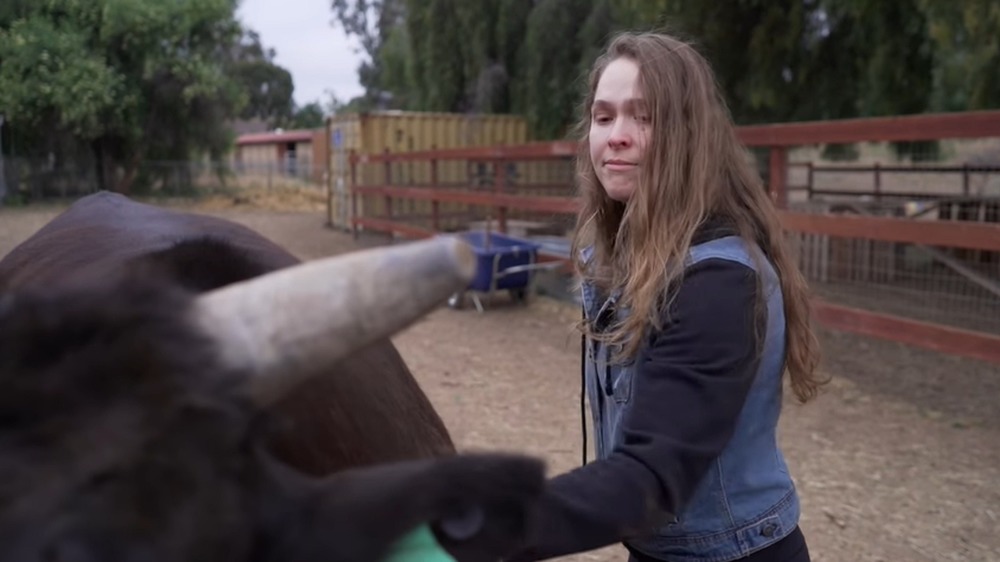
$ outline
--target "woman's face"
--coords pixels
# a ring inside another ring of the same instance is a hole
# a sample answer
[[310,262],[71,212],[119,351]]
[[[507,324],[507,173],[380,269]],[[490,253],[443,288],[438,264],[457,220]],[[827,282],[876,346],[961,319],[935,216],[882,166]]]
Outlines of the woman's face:
[[639,66],[629,58],[618,58],[611,62],[603,72],[596,87],[589,133],[590,156],[597,176],[608,196],[617,201],[627,201],[636,188],[650,132],[651,119],[639,88]]

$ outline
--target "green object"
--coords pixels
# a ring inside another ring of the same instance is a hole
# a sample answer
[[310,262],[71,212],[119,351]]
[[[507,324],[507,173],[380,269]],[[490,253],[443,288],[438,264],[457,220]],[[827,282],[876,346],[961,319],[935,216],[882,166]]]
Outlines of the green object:
[[454,558],[441,547],[436,540],[428,525],[422,525],[401,538],[398,542],[393,545],[383,562],[456,562]]

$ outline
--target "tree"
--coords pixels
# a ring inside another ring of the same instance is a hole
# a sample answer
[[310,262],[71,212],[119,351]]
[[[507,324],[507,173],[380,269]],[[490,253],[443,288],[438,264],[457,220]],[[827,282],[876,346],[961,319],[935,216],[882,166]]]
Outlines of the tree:
[[289,123],[289,127],[297,129],[315,129],[323,126],[325,117],[323,109],[319,102],[312,102],[296,109]]
[[293,115],[293,99],[294,87],[291,74],[285,69],[274,63],[275,50],[262,47],[258,33],[252,30],[244,30],[240,41],[235,48],[229,73],[239,84],[241,89],[248,97],[239,117],[247,120],[256,118],[265,121],[271,129],[285,124]]
[[1000,78],[995,70],[1000,67],[1000,42],[997,38],[1000,27],[1000,4],[992,0],[965,0],[961,2],[936,2],[932,0],[921,0],[917,3],[925,13],[928,21],[930,38],[934,47],[934,59],[932,108],[937,111],[956,111],[995,108],[1000,107]]
[[413,65],[413,77],[421,95],[418,107],[431,111],[459,111],[463,108],[466,88],[465,66],[466,48],[460,48],[465,39],[465,31],[458,13],[459,0],[417,0],[407,3],[410,24],[409,35],[413,49],[413,55],[419,63]]
[[247,98],[228,74],[232,48],[242,32],[234,17],[236,0],[180,0],[168,3],[151,0],[49,0],[18,5],[11,19],[0,22],[0,110],[8,116],[11,126],[23,132],[36,149],[63,158],[79,157],[81,147],[88,146],[101,187],[126,192],[132,187],[144,159],[183,160],[205,153],[217,159],[232,143],[225,122],[237,114]]
[[[56,22],[41,13],[9,21],[9,27],[0,31],[0,107],[9,117],[12,124],[33,127],[58,126],[83,136],[97,136],[105,132],[107,125],[105,117],[116,110],[116,103],[126,89],[123,76],[108,66],[99,53],[87,48],[91,37],[89,30]],[[97,15],[92,12],[79,15],[93,19]]]
[[[932,110],[957,110],[1000,106],[1000,79],[992,69],[1000,66],[1000,45],[995,36],[1000,24],[1000,4],[992,0],[938,2],[931,0],[752,0],[709,2],[694,0],[483,0],[477,3],[454,0],[354,0],[349,20],[376,61],[362,81],[392,107],[426,110],[512,112],[525,115],[536,138],[560,138],[574,119],[586,72],[612,33],[624,29],[666,29],[693,42],[712,64],[736,122],[746,124],[909,114]],[[898,153],[934,157],[929,145],[896,143]],[[348,6],[348,0],[335,0],[334,5]],[[828,154],[837,154],[838,147],[827,147]]]
[[581,47],[577,33],[583,26],[590,12],[590,2],[586,0],[540,0],[528,16],[525,39],[519,55],[519,70],[516,81],[516,102],[513,109],[526,116],[533,134],[540,138],[558,138],[564,135],[573,120],[581,89]]
[[[932,58],[925,17],[915,0],[881,1],[855,0],[747,0],[736,3],[705,3],[686,0],[665,1],[664,21],[693,40],[712,63],[736,121],[743,124],[906,114],[926,111],[930,103]],[[895,143],[898,153],[932,157],[934,147],[924,144]],[[829,157],[842,152],[840,147],[827,147]]]
[[382,70],[379,54],[383,44],[391,31],[404,22],[405,14],[404,0],[331,0],[331,6],[339,23],[347,35],[357,37],[360,44],[360,50],[365,56],[358,69],[359,81],[365,90],[366,106],[377,106],[381,104],[384,93],[382,82]]

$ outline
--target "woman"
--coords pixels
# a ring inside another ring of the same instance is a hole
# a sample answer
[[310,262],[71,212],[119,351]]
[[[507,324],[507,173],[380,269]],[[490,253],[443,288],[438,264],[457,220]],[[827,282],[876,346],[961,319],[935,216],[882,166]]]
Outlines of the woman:
[[798,527],[799,501],[776,437],[785,370],[793,393],[804,403],[818,393],[818,344],[810,328],[807,287],[783,243],[779,217],[736,133],[708,63],[689,45],[665,35],[628,33],[617,36],[594,65],[580,125],[582,144],[577,166],[584,202],[574,237],[574,255],[580,256],[585,336],[585,383],[595,425],[597,461],[550,480],[534,540],[511,560],[543,559],[624,542],[634,561],[809,561],[805,539]]

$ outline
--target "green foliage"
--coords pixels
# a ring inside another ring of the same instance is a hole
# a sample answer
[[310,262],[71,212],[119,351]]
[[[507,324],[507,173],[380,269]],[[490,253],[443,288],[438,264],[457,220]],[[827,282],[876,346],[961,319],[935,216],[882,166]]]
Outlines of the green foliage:
[[582,93],[586,80],[589,76],[592,63],[599,55],[603,47],[614,30],[614,8],[611,0],[595,0],[593,8],[579,31],[578,38],[581,50],[577,70],[578,75],[581,80],[579,89]]
[[289,123],[289,126],[294,129],[312,129],[322,127],[324,124],[325,115],[322,107],[319,102],[312,102],[296,110]]
[[293,81],[290,73],[273,62],[275,53],[273,49],[265,50],[256,32],[246,31],[234,50],[235,54],[228,70],[229,74],[238,84],[240,90],[246,99],[239,117],[243,119],[262,119],[272,128],[284,125],[293,115]]
[[6,30],[0,31],[0,107],[12,124],[30,127],[60,126],[86,139],[96,138],[105,132],[105,117],[114,112],[117,103],[125,91],[124,77],[108,66],[97,53],[88,52],[87,46],[89,38],[85,32],[71,27],[60,29],[49,19],[35,18],[15,20]]
[[515,82],[517,101],[514,105],[514,110],[525,115],[534,134],[541,138],[557,138],[563,136],[572,122],[582,89],[580,63],[582,51],[577,34],[584,24],[589,13],[587,0],[540,0],[529,15],[525,37],[519,60],[519,71]]
[[[788,107],[780,98],[784,90],[771,87],[770,81],[775,73],[773,68],[782,64],[784,39],[772,34],[789,22],[791,18],[768,19],[772,9],[778,13],[787,8],[787,4],[798,0],[776,0],[779,5],[769,9],[766,0],[750,0],[737,3],[699,3],[679,1],[664,2],[659,18],[675,33],[694,42],[698,50],[712,60],[719,77],[720,84],[727,93],[733,113],[751,121],[759,114]],[[769,52],[758,60],[766,60],[767,66],[751,71],[755,62],[752,48],[762,46]],[[743,44],[741,49],[727,48],[735,44]],[[769,60],[777,56],[779,60]]]
[[380,52],[385,41],[392,31],[405,22],[406,0],[331,0],[331,6],[338,22],[347,34],[358,38],[365,57],[358,69],[359,82],[365,90],[363,98],[354,102],[355,107],[369,109],[384,105],[385,101]]
[[234,17],[237,0],[40,0],[32,2],[12,0],[0,7],[0,106],[17,138],[22,155],[50,155],[65,164],[90,162],[103,188],[126,191],[143,178],[137,174],[143,160],[189,160],[207,154],[217,159],[231,146],[232,136],[227,123],[242,115],[280,120],[291,118],[291,77],[272,62],[273,53],[265,53],[256,36],[243,29]]
[[995,0],[964,0],[960,2],[943,2],[932,0],[919,0],[918,4],[927,15],[929,26],[929,36],[934,48],[934,58],[932,109],[939,111],[955,111],[999,108],[1000,104],[1000,78],[996,70],[1000,65],[1000,6]]
[[[934,0],[725,0],[483,0],[475,3],[452,0],[333,0],[335,6],[355,8],[344,29],[355,31],[376,61],[362,77],[371,98],[405,109],[514,112],[526,115],[537,137],[560,137],[575,117],[573,110],[582,95],[582,78],[611,33],[624,29],[665,29],[692,41],[711,61],[736,121],[742,124],[828,119],[1000,107],[1000,33],[1000,4],[993,0],[938,1]],[[896,144],[899,155],[934,157],[933,146]],[[829,148],[838,158],[850,157],[851,149]]]
[[458,43],[462,48],[454,50],[462,52],[462,66],[464,87],[463,98],[458,110],[490,113],[506,111],[507,97],[508,75],[500,60],[500,51],[497,38],[497,28],[495,24],[501,4],[496,0],[482,0],[478,2],[460,2],[457,12],[459,27],[463,32]]
[[457,11],[460,0],[418,0],[419,9],[424,11],[423,21],[430,23],[430,28],[421,30],[418,36],[411,31],[410,38],[419,39],[414,53],[423,58],[427,68],[420,78],[423,108],[434,111],[457,111],[462,106],[466,82],[464,58],[466,49],[460,48],[464,39],[464,32]]
[[614,11],[614,22],[618,27],[628,29],[661,27],[666,23],[667,15],[678,7],[673,0],[611,0],[611,4]]
[[379,86],[382,91],[389,92],[392,97],[391,105],[395,107],[403,107],[412,106],[419,103],[420,97],[410,95],[417,91],[411,87],[413,81],[411,59],[409,55],[410,43],[407,26],[400,25],[391,30],[377,56],[379,61],[380,75]]

